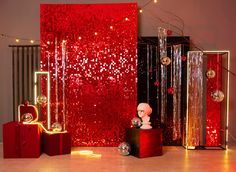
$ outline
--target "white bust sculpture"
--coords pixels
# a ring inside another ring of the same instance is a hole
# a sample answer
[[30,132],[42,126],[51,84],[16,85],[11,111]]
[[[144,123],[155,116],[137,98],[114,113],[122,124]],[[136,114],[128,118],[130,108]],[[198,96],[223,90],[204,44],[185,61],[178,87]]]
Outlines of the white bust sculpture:
[[150,118],[149,116],[152,112],[152,108],[148,105],[150,104],[144,103],[140,103],[137,108],[138,114],[138,115],[142,120],[142,126],[139,128],[144,129],[150,129],[153,127],[149,124],[151,124],[151,122],[149,122]]

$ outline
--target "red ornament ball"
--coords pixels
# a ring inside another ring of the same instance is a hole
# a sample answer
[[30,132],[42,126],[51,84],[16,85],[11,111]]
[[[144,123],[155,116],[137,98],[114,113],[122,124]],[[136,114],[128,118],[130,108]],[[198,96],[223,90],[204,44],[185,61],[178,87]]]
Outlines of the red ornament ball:
[[173,94],[174,92],[174,88],[173,87],[169,87],[167,90],[168,94]]
[[183,55],[182,54],[181,59],[182,61],[186,61],[187,59],[187,57]]
[[173,34],[173,31],[171,30],[167,30],[167,35],[169,36]]
[[154,84],[155,86],[159,86],[161,84],[157,81],[155,81]]

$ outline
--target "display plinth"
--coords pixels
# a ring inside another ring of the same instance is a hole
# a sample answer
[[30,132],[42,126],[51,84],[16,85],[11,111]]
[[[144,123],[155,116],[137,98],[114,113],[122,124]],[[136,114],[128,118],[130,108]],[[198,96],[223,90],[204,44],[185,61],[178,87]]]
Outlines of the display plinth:
[[43,141],[43,149],[44,153],[45,153],[51,156],[58,155],[66,154],[70,154],[71,152],[71,134],[69,132],[57,133],[49,133],[43,132],[42,137]]
[[139,158],[143,158],[155,156],[161,156],[162,154],[162,145],[163,147],[162,140],[162,129],[149,129],[145,130],[143,129],[129,128],[131,129],[126,129],[126,136],[125,140],[130,144],[131,148],[131,155],[135,156]]
[[41,129],[39,125],[37,124],[24,124],[16,122],[9,122],[4,124],[3,125],[3,150],[4,158],[38,158],[41,154]]

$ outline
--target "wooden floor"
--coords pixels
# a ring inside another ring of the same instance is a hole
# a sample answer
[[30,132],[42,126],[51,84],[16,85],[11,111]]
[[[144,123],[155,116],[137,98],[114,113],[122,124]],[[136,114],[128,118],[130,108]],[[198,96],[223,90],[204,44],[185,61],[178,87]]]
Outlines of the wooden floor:
[[[3,159],[3,146],[0,142],[0,172],[236,172],[236,147],[232,147],[227,150],[186,150],[182,147],[164,147],[164,154],[160,156],[140,159],[132,156],[123,156],[119,154],[116,147],[74,147],[71,154],[65,155],[49,156],[43,153],[40,158],[26,159]],[[79,150],[89,150],[93,151],[93,154],[87,155],[79,154]]]

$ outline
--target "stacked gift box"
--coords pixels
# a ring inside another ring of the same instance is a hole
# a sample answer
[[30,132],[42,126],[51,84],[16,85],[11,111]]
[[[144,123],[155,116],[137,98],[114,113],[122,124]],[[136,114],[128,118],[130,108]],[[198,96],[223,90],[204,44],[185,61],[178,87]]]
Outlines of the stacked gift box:
[[71,136],[69,132],[55,132],[57,133],[49,132],[45,132],[39,123],[24,124],[19,122],[10,122],[3,124],[3,148],[4,158],[38,158],[41,154],[43,152],[51,156],[53,155],[70,154],[71,150]]

